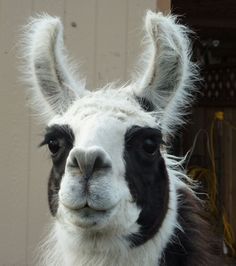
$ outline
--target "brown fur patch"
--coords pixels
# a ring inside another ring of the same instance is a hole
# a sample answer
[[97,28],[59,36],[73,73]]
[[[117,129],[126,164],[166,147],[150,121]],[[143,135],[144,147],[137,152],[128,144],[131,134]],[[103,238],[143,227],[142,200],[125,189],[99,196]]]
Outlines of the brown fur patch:
[[212,229],[209,223],[204,218],[203,213],[204,215],[203,207],[198,199],[194,196],[192,192],[184,189],[177,191],[180,197],[178,205],[178,220],[183,229],[183,232],[177,229],[171,243],[169,243],[163,255],[161,262],[161,266],[221,266],[226,265],[223,260],[222,249],[222,243],[219,238],[212,233]]

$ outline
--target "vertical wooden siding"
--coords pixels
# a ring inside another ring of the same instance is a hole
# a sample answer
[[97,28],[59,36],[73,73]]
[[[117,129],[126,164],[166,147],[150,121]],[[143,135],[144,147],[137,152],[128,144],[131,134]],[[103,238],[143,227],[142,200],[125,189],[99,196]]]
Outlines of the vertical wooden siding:
[[70,54],[79,62],[82,75],[87,77],[88,86],[93,89],[110,81],[116,80],[127,81],[129,78],[140,49],[142,17],[147,9],[155,10],[156,0],[123,0],[119,1],[113,0],[89,0],[85,1],[71,0],[0,0],[0,77],[1,83],[0,94],[0,123],[1,127],[0,150],[0,167],[1,171],[0,186],[0,266],[19,266],[32,265],[33,252],[50,217],[48,211],[46,193],[47,177],[50,167],[50,162],[46,150],[36,148],[42,137],[43,127],[37,124],[35,119],[26,105],[26,101],[23,87],[19,80],[19,72],[17,68],[20,61],[16,55],[20,24],[24,25],[29,16],[38,12],[47,12],[52,15],[61,16],[65,26],[65,41]]

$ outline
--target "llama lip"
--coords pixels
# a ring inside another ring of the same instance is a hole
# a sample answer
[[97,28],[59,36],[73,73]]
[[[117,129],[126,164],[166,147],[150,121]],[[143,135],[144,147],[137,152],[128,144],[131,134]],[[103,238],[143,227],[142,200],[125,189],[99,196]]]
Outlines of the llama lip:
[[88,203],[84,204],[86,205],[80,206],[70,206],[66,204],[61,201],[60,201],[63,206],[67,209],[72,211],[76,211],[78,212],[84,210],[86,211],[89,210],[96,212],[104,213],[111,210],[112,209],[116,207],[114,206],[113,206],[110,208],[97,208],[93,206],[92,206]]
[[85,207],[77,211],[79,212],[79,213],[86,217],[88,217],[95,214],[104,214],[108,212],[110,210],[97,210],[89,207]]
[[114,209],[102,209],[104,210],[92,208],[87,204],[80,208],[72,208],[68,206],[61,204],[62,209],[60,207],[61,213],[60,211],[62,217],[66,217],[67,220],[72,224],[78,227],[83,228],[96,228],[105,225],[107,222],[108,217],[112,216],[113,212]]

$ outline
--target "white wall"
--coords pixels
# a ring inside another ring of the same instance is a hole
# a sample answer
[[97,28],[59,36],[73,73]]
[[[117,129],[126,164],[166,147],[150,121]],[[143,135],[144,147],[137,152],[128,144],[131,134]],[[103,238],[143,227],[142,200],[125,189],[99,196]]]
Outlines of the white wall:
[[[146,9],[156,10],[156,0],[49,0],[0,0],[0,78],[1,82],[0,95],[0,130],[1,134],[0,143],[0,167],[1,171],[0,182],[0,266],[15,266],[32,265],[33,250],[39,241],[49,217],[47,202],[47,178],[50,167],[50,162],[46,150],[36,148],[42,137],[43,127],[38,125],[26,105],[26,101],[23,87],[19,80],[19,74],[17,70],[20,60],[16,58],[17,44],[20,25],[24,24],[29,16],[37,12],[45,11],[53,15],[58,15],[63,19],[65,27],[65,38],[67,46],[72,56],[79,60],[82,72],[86,74],[89,86],[93,89],[110,81],[119,79],[123,81],[127,81],[140,49],[141,31],[142,18]],[[75,28],[71,25],[77,24]]]

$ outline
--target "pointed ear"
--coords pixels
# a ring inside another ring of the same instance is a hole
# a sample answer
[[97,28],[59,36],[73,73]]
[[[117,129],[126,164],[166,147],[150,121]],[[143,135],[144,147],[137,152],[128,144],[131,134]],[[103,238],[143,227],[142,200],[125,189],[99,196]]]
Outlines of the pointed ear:
[[172,134],[177,126],[183,123],[183,116],[187,105],[189,105],[191,92],[193,88],[193,80],[197,75],[194,64],[190,61],[189,40],[187,36],[188,30],[187,28],[181,25],[177,24],[175,16],[164,16],[160,13],[155,13],[148,11],[145,19],[146,47],[142,60],[142,73],[135,83],[135,93],[137,97],[152,105],[154,110],[160,115],[160,121],[162,130],[164,134]]
[[61,115],[64,113],[76,98],[82,96],[85,90],[85,86],[83,82],[76,81],[73,75],[73,70],[69,63],[64,46],[63,37],[63,27],[59,18],[47,15],[43,15],[31,19],[29,23],[24,30],[22,48],[24,62],[22,68],[24,76],[25,74],[24,80],[30,85],[31,97],[34,109],[41,115],[48,119],[57,114]]

